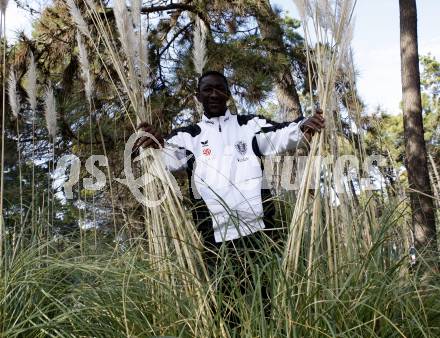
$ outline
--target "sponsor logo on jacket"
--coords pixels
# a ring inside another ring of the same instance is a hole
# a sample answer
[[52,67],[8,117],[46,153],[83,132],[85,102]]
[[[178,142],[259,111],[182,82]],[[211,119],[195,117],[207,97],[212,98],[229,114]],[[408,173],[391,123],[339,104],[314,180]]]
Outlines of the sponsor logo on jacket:
[[247,150],[247,144],[241,140],[235,144],[235,148],[236,148],[240,155],[244,156],[246,154]]

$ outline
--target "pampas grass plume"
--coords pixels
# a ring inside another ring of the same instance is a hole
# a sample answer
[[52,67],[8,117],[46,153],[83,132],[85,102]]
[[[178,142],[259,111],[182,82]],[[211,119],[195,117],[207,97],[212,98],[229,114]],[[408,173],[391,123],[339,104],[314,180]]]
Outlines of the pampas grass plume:
[[19,106],[19,100],[17,94],[16,88],[17,84],[17,81],[15,73],[13,70],[11,70],[8,83],[8,90],[9,102],[11,109],[12,115],[13,113],[14,118],[18,118]]
[[83,41],[79,32],[77,32],[76,37],[78,45],[79,51],[79,59],[81,67],[81,75],[84,81],[86,97],[89,103],[90,104],[91,104],[91,100],[93,89],[93,83],[90,71],[90,67],[86,47]]
[[128,12],[126,5],[125,0],[115,0],[114,5],[114,12],[117,26],[120,36],[120,40],[123,47],[125,53],[134,65],[135,63],[134,59],[135,53],[136,40],[133,28],[133,22]]
[[67,5],[69,9],[69,11],[77,27],[81,33],[90,38],[91,36],[88,26],[83,17],[80,11],[73,0],[66,0]]
[[37,102],[36,95],[37,77],[37,73],[35,59],[33,54],[32,52],[30,53],[28,69],[27,84],[25,88],[26,91],[28,96],[28,101],[30,105],[32,110],[35,111]]
[[55,99],[52,87],[49,85],[46,92],[44,102],[45,100],[45,114],[46,124],[49,134],[52,138],[53,140],[56,136],[57,130],[57,121],[56,106]]
[[206,40],[207,28],[204,22],[197,16],[195,22],[195,27],[193,39],[193,62],[196,72],[201,75],[206,62]]

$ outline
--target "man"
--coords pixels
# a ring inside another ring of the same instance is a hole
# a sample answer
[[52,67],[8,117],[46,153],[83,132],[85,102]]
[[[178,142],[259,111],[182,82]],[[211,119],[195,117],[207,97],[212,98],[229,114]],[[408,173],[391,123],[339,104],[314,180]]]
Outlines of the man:
[[[161,134],[150,125],[142,123],[139,128],[153,135],[163,147],[163,157],[167,168],[171,171],[187,170],[191,182],[190,187],[191,198],[197,204],[192,215],[206,243],[218,248],[222,242],[233,242],[245,238],[247,242],[259,232],[271,227],[273,211],[267,200],[267,190],[262,189],[263,177],[261,157],[267,155],[275,155],[305,145],[314,134],[324,128],[324,120],[321,111],[307,119],[298,119],[292,122],[276,123],[259,116],[249,115],[232,115],[227,108],[227,102],[231,96],[227,80],[223,74],[215,71],[208,71],[199,78],[198,85],[197,98],[203,106],[204,114],[200,123],[173,130],[165,141]],[[156,147],[155,141],[143,136],[135,145],[135,151],[141,147]]]
[[[220,270],[217,288],[222,296],[227,298],[238,299],[233,293],[238,292],[242,295],[256,287],[255,281],[258,276],[255,266],[259,265],[258,272],[267,265],[262,252],[268,248],[272,253],[273,245],[265,245],[276,236],[276,231],[270,230],[273,225],[274,208],[271,204],[269,190],[263,189],[263,177],[262,156],[278,154],[306,144],[314,134],[324,128],[324,119],[321,112],[307,119],[298,119],[292,122],[276,123],[259,116],[249,115],[232,115],[227,108],[227,102],[231,96],[227,80],[222,73],[209,70],[200,77],[198,82],[197,99],[203,104],[204,114],[200,123],[173,130],[165,141],[161,134],[148,124],[142,123],[139,128],[153,135],[156,140],[145,137],[139,139],[135,146],[135,152],[141,147],[157,147],[156,139],[163,146],[162,151],[164,162],[170,171],[187,170],[190,181],[190,195],[194,203],[193,216],[198,229],[202,234],[205,246],[204,256],[210,273],[215,276]],[[235,329],[240,325],[240,316],[234,306],[225,306],[224,298],[220,310],[227,322]],[[264,273],[259,283],[264,313],[269,317],[270,305],[268,278]]]

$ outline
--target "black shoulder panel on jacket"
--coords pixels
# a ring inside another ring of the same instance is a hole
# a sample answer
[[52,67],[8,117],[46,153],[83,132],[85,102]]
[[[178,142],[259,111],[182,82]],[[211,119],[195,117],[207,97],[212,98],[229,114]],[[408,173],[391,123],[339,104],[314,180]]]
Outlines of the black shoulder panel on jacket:
[[245,125],[251,120],[257,116],[255,115],[237,115],[237,121],[240,126]]
[[176,135],[178,134],[176,133],[182,132],[190,134],[193,138],[201,133],[201,128],[197,124],[193,124],[188,126],[177,128],[171,131],[171,132],[166,138],[167,140],[171,138]]
[[261,133],[267,133],[271,132],[287,127],[291,122],[285,122],[281,123],[273,122],[273,124],[269,127],[262,127],[260,132],[256,133],[258,134]]
[[290,124],[292,122],[298,123],[304,119],[305,117],[302,115],[298,117],[292,121],[284,122],[276,122],[262,116],[256,115],[261,119],[267,120],[266,121],[267,123],[273,125],[273,126],[285,123]]
[[[257,117],[260,119],[264,120],[269,124],[273,125],[274,126],[281,124],[277,122],[275,122],[263,116],[257,115],[237,115],[237,120],[240,126],[247,124],[248,122],[256,117]],[[291,121],[297,123],[300,121],[305,117],[301,116],[300,117],[296,119],[293,121]]]
[[292,122],[297,123],[298,123],[304,119],[304,116],[301,116],[292,121],[284,122],[280,122],[282,123],[272,121],[267,119],[265,120],[272,126],[266,127],[262,127],[260,132],[256,133],[258,134],[261,133],[267,133],[275,131],[286,127],[292,123]]

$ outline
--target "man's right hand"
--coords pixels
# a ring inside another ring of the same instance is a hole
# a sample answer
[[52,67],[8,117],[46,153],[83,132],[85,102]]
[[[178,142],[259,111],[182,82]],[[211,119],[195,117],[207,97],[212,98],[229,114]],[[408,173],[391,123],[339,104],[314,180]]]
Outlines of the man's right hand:
[[143,122],[138,125],[137,129],[148,133],[153,137],[147,136],[143,136],[136,140],[133,148],[132,155],[132,159],[138,156],[140,148],[153,148],[158,149],[164,145],[164,139],[161,133],[156,130],[153,126],[145,122]]

